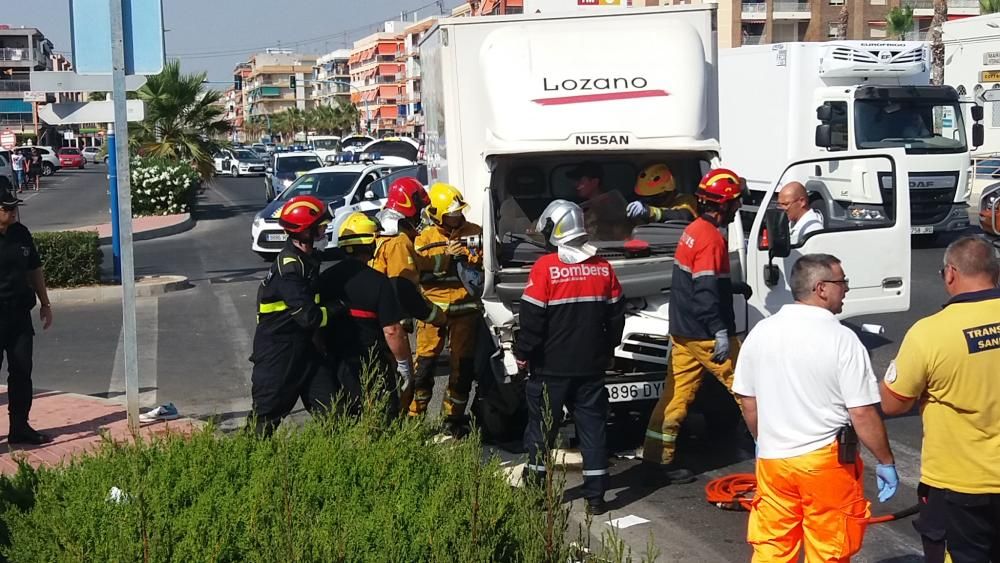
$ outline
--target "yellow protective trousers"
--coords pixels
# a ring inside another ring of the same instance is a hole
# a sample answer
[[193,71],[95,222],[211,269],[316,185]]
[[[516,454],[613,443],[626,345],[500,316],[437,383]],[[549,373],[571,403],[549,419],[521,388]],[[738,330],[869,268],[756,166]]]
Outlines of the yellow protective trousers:
[[785,459],[758,459],[756,463],[757,494],[752,504],[748,526],[747,539],[754,549],[753,563],[797,562],[804,544],[805,561],[809,563],[846,562],[861,549],[864,534],[871,514],[869,502],[865,499],[862,481],[863,465],[859,456],[854,464],[842,465],[838,460],[838,448],[835,442],[807,454]]
[[730,338],[730,357],[722,363],[714,363],[711,358],[714,352],[714,340],[697,340],[672,336],[671,366],[667,373],[662,394],[653,410],[647,428],[644,442],[643,459],[647,462],[662,464],[671,464],[675,456],[677,435],[702,382],[702,373],[706,370],[713,374],[731,393],[735,364],[741,345],[736,337]]
[[475,376],[474,361],[475,345],[478,328],[482,318],[481,313],[473,312],[468,314],[448,317],[447,326],[439,327],[423,322],[417,322],[417,354],[414,382],[414,395],[409,407],[409,415],[414,416],[424,414],[433,395],[434,369],[439,356],[443,350],[447,338],[449,342],[450,354],[450,370],[447,390],[443,401],[442,412],[445,417],[458,417],[464,415]]

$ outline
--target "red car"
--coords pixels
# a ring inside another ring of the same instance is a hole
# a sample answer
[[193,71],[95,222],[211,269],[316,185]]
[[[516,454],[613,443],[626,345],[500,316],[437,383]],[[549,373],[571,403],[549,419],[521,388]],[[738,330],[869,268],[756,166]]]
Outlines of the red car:
[[61,148],[58,152],[58,157],[62,168],[73,168],[84,169],[86,160],[78,148]]

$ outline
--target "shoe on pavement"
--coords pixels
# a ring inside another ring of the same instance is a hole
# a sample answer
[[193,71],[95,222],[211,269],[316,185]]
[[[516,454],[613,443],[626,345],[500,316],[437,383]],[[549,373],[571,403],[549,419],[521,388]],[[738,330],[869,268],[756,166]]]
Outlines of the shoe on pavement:
[[679,466],[675,463],[667,464],[646,463],[647,468],[659,475],[661,479],[665,480],[670,484],[686,484],[696,481],[696,476],[691,470]]
[[446,418],[443,425],[442,433],[449,437],[458,440],[465,438],[471,431],[471,429],[465,417],[456,417],[452,418]]
[[145,413],[140,414],[139,418],[140,422],[154,422],[162,420],[173,420],[179,418],[179,414],[177,408],[171,403],[161,405]]
[[8,443],[13,444],[21,444],[40,445],[48,443],[52,441],[51,437],[45,434],[38,432],[26,424],[25,426],[16,430],[12,430],[8,436]]
[[608,510],[607,504],[603,498],[599,497],[593,497],[586,500],[585,510],[587,514],[594,516],[605,514]]

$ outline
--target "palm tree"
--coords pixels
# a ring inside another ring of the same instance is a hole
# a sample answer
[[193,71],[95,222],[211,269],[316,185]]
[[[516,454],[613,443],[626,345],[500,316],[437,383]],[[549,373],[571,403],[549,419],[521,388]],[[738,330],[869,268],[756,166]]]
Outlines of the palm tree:
[[932,65],[932,73],[931,82],[935,85],[943,85],[945,52],[942,37],[942,25],[947,19],[947,0],[933,0],[933,15],[931,23],[931,43]]
[[225,143],[213,140],[229,133],[229,124],[223,120],[222,93],[204,88],[205,73],[181,75],[179,61],[169,61],[160,74],[148,78],[146,84],[137,91],[138,96],[145,104],[146,119],[136,124],[130,124],[130,144],[145,154],[177,161],[186,161],[196,168],[205,179],[214,172],[213,154]]
[[1000,0],[979,0],[980,10],[981,8],[981,14],[987,14],[996,13],[1000,12]]
[[910,5],[904,5],[900,7],[894,7],[890,9],[886,16],[887,34],[891,37],[902,40],[906,34],[912,30],[914,24],[913,9]]

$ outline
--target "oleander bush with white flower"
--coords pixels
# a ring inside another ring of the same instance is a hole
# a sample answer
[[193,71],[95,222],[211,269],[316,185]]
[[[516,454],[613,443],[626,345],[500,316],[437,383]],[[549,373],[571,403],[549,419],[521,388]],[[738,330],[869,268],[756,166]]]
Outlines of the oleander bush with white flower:
[[190,212],[192,202],[200,183],[198,172],[190,164],[162,159],[136,156],[131,160],[131,179],[133,216],[169,215]]

